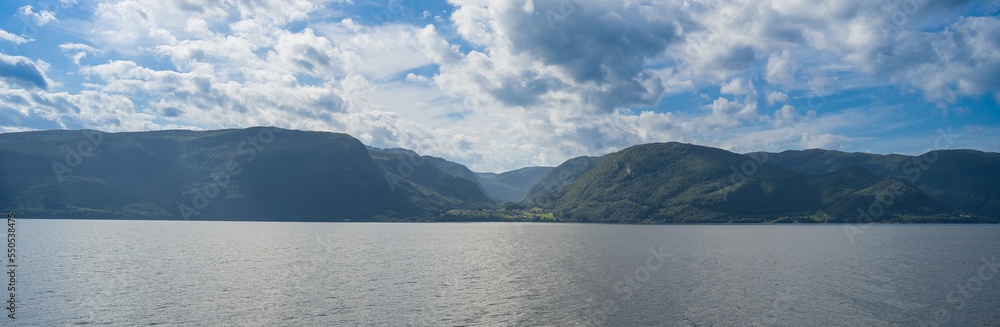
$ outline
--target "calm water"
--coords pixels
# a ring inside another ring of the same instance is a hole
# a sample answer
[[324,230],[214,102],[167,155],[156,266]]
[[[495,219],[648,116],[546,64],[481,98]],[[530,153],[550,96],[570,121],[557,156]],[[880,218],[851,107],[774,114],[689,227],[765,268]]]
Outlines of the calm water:
[[842,226],[769,226],[747,225],[678,226],[476,223],[430,224],[203,222],[18,220],[18,249],[19,257],[17,325],[376,325],[399,326],[545,325],[696,326],[919,325],[1000,326],[1000,275],[992,264],[1000,251],[1000,227],[967,225],[873,226],[850,242]]

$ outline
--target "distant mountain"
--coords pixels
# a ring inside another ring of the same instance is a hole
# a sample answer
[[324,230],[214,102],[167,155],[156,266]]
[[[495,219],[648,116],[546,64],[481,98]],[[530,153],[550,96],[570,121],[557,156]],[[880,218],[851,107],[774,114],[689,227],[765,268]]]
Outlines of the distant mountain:
[[[394,148],[388,149],[373,147],[368,147],[369,151],[373,153],[380,153],[404,155],[410,157],[407,162],[426,162],[436,167],[440,171],[449,175],[461,178],[471,182],[476,185],[480,192],[491,196],[481,183],[476,173],[473,172],[464,165],[441,158],[430,156],[422,156],[411,150],[399,148]],[[390,169],[397,169],[397,167],[393,167]]]
[[479,180],[485,191],[495,199],[504,202],[518,202],[523,200],[528,192],[528,188],[534,185],[545,174],[554,168],[551,167],[528,167],[502,173],[476,173]]
[[[403,149],[368,148],[347,134],[299,131],[268,127],[209,131],[165,131],[110,133],[88,130],[62,130],[0,134],[0,209],[25,217],[54,218],[339,221],[348,219],[368,221],[537,220],[644,223],[735,223],[998,222],[1000,218],[1000,154],[968,150],[935,150],[919,156],[885,155],[818,150],[739,154],[715,148],[678,143],[642,144],[600,157],[575,157],[554,168],[530,167],[500,174],[474,173],[461,164]],[[515,202],[521,202],[498,207],[496,201]],[[528,214],[520,210],[541,207]]]
[[850,166],[827,174],[804,176],[811,187],[820,191],[820,204],[817,217],[831,220],[835,222],[880,221],[887,217],[890,221],[907,222],[951,222],[955,217],[962,218],[961,213],[936,200],[903,178],[892,178],[883,180],[860,166]]
[[208,131],[161,131],[126,133],[64,130],[0,134],[0,208],[27,217],[48,217],[52,218],[294,220],[324,221],[331,220],[390,220],[422,216],[483,200],[485,196],[461,184],[442,180],[441,173],[423,167],[403,181],[404,187],[394,188],[384,167],[391,158],[381,158],[377,164],[363,144],[349,135],[323,132],[310,132],[259,127],[255,128]]
[[524,199],[528,188],[535,184],[539,177],[548,171],[552,167],[527,167],[508,172],[498,174],[494,173],[475,173],[464,165],[438,157],[428,156],[422,156],[411,150],[399,148],[393,148],[389,149],[373,147],[367,147],[374,156],[379,156],[375,153],[386,154],[393,154],[409,156],[411,160],[418,158],[431,164],[444,173],[470,181],[478,187],[480,192],[484,193],[491,198],[493,202],[517,202]]
[[[577,179],[558,188],[546,197],[541,197],[533,203],[550,209],[564,220],[606,222],[847,222],[863,218],[867,221],[884,222],[952,222],[995,221],[995,218],[964,214],[938,201],[905,179],[882,179],[861,166],[850,166],[818,175],[808,175],[785,169],[764,161],[762,157],[742,155],[719,149],[678,143],[659,143],[635,146],[600,158],[596,165],[584,173]],[[862,211],[869,212],[868,216],[860,216]]]
[[996,218],[1000,217],[1000,154],[969,150],[935,150],[919,156],[883,155],[860,153],[846,153],[837,151],[813,149],[800,151],[788,151],[766,154],[767,162],[804,174],[814,174],[827,172],[853,165],[861,166],[881,179],[898,178],[908,181],[925,192],[937,201],[963,212]]
[[423,156],[423,158],[442,171],[450,175],[462,178],[474,183],[482,190],[482,185],[480,185],[477,174],[472,171],[465,166],[461,164],[437,157],[429,156]]
[[568,160],[556,167],[545,172],[527,191],[525,197],[525,202],[536,202],[544,200],[548,201],[554,198],[553,194],[556,190],[565,185],[575,181],[588,172],[598,163],[600,157],[592,157],[582,156],[574,158]]
[[462,208],[467,207],[471,204],[488,204],[494,201],[481,190],[480,186],[472,181],[443,172],[427,157],[413,156],[405,154],[375,152],[371,152],[373,159],[385,172],[391,188],[406,194],[410,201],[426,211],[435,212],[441,208]]

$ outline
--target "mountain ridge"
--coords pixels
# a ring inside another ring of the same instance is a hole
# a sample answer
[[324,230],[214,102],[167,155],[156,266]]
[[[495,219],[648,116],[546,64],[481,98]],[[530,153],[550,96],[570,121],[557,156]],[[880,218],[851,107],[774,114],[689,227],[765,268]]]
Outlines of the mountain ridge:
[[559,221],[649,223],[772,223],[776,222],[847,223],[865,219],[876,222],[996,222],[1000,216],[1000,154],[971,150],[936,150],[917,156],[864,154],[817,149],[739,154],[716,148],[674,142],[641,144],[602,156],[572,158],[555,167],[528,167],[504,173],[475,173],[461,164],[403,149],[381,149],[367,146],[348,134],[289,130],[271,127],[201,131],[174,130],[110,133],[91,130],[57,130],[0,134],[0,208],[27,216],[73,218],[339,221],[387,221],[461,219],[463,210],[494,213],[518,207],[550,211],[550,218]]

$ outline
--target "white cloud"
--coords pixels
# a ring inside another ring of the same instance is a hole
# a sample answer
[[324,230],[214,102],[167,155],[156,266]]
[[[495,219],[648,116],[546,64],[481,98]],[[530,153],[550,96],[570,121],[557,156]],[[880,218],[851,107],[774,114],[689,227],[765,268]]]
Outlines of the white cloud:
[[769,105],[773,105],[777,103],[784,102],[788,101],[789,98],[787,94],[777,91],[769,91],[766,96],[766,100]]
[[135,55],[146,51],[157,44],[177,42],[168,32],[161,29],[157,24],[155,14],[142,6],[138,1],[128,0],[115,3],[100,3],[96,8],[94,24],[90,33],[95,37],[94,41],[104,48],[128,55]]
[[810,91],[810,95],[823,96],[833,94],[842,88],[838,82],[836,77],[831,77],[822,76],[811,79],[807,82]]
[[817,113],[811,110],[806,113],[806,115],[800,115],[796,108],[790,105],[784,105],[781,109],[776,110],[770,118],[771,125],[776,128],[791,127],[802,124],[804,122],[816,119]]
[[[40,91],[35,81],[48,81],[44,62],[18,58],[12,66],[31,63],[41,80],[28,69],[5,78],[0,93],[18,112],[10,117],[44,126],[134,130],[174,127],[219,128],[271,125],[302,129],[347,132],[374,146],[399,146],[464,162],[476,170],[495,171],[530,165],[555,165],[572,156],[602,154],[639,143],[666,141],[689,142],[743,151],[799,147],[847,148],[862,138],[842,135],[853,128],[889,129],[908,124],[902,112],[824,108],[822,117],[789,99],[805,92],[826,98],[857,84],[858,76],[918,92],[931,101],[952,102],[967,96],[990,95],[1000,105],[998,27],[997,17],[956,17],[963,5],[926,2],[923,9],[907,16],[909,23],[895,26],[880,4],[861,0],[828,1],[808,0],[765,2],[708,0],[692,1],[502,1],[452,0],[455,10],[436,25],[416,26],[397,20],[369,27],[335,3],[292,0],[216,1],[120,0],[96,4],[92,25],[79,27],[81,42],[60,44],[60,50],[80,67],[61,68],[86,80],[77,94]],[[767,106],[781,105],[759,114],[758,93],[766,91]],[[31,41],[0,30],[0,39],[19,44]],[[664,95],[683,98],[676,103],[659,103]],[[872,127],[872,121],[892,122]],[[717,86],[721,94],[709,96]]]
[[72,54],[71,58],[73,59],[75,64],[80,65],[80,60],[91,54],[101,54],[101,51],[88,45],[76,43],[65,43],[59,45],[59,48],[68,54]]
[[752,83],[750,83],[750,86],[744,84],[742,78],[735,78],[729,82],[721,86],[720,91],[722,94],[745,95],[749,91],[748,87],[752,87]]
[[322,76],[333,77],[345,74],[344,65],[339,56],[338,51],[327,38],[316,36],[311,29],[307,28],[299,33],[283,33],[278,39],[273,51],[269,56],[269,60],[280,65],[288,72],[306,74],[316,76]]
[[422,28],[403,25],[392,25],[367,28],[360,28],[351,22],[346,23],[342,22],[334,24],[327,24],[319,27],[319,34],[337,44],[338,48],[342,50],[347,71],[362,73],[380,81],[390,79],[412,69],[437,64],[457,63],[462,57],[457,48],[443,39],[431,24]]
[[[1000,69],[1000,27],[1000,17],[963,17],[943,31],[935,33],[904,33],[901,38],[895,45],[890,55],[899,61],[887,66],[895,82],[909,84],[924,92],[925,97],[931,100],[954,102],[961,96],[980,95],[1000,88],[1000,74],[996,74]],[[920,58],[917,53],[931,58]]]
[[424,76],[416,75],[412,73],[408,73],[405,78],[406,82],[423,83],[428,83],[430,80]]
[[26,5],[28,6],[23,6],[18,9],[18,15],[26,18],[31,20],[36,26],[40,27],[57,20],[53,12],[46,10],[42,10],[36,13],[31,5]]
[[808,149],[830,149],[835,150],[844,149],[848,146],[844,143],[854,140],[852,138],[841,135],[828,134],[819,134],[803,133],[799,145]]
[[769,83],[777,85],[789,85],[795,83],[795,76],[797,69],[796,65],[792,60],[788,51],[781,51],[771,55],[768,60],[765,78]]
[[29,42],[29,40],[25,39],[25,38],[8,32],[2,29],[0,29],[0,40],[11,42],[16,44],[20,44]]

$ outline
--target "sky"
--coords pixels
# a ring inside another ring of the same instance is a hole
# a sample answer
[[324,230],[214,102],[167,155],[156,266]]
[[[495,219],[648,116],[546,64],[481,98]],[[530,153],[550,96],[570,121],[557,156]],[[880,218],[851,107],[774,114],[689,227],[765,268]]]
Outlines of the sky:
[[816,148],[853,152],[916,154],[942,148],[967,148],[1000,153],[1000,1],[878,0],[812,0],[738,1],[704,0],[617,1],[581,0],[411,1],[211,0],[39,1],[5,0],[0,8],[0,132],[87,128],[111,132],[180,129],[202,130],[264,126],[347,133],[374,147],[400,147],[462,163],[476,171],[499,172],[527,166],[554,166],[575,156],[605,154],[643,143],[675,141],[717,147],[740,153]]

